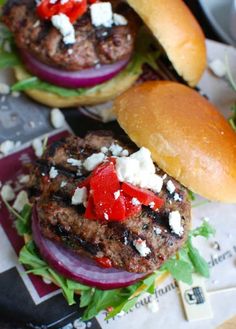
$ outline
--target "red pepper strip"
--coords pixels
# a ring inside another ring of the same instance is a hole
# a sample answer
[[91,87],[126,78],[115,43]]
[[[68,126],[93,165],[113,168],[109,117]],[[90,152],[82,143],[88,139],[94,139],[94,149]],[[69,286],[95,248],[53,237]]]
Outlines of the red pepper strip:
[[123,182],[121,187],[124,193],[125,194],[129,195],[131,197],[135,198],[142,204],[146,206],[148,206],[153,203],[154,203],[153,207],[151,208],[156,209],[157,209],[164,205],[164,200],[155,195],[153,192],[146,189],[140,188],[128,183]]
[[54,4],[50,3],[50,0],[42,0],[39,5],[38,5],[36,10],[39,17],[46,20],[50,19],[53,15],[57,15],[61,13],[62,13],[68,16],[72,24],[77,18],[78,18],[86,12],[87,8],[87,1],[85,0],[78,1],[74,0],[70,0],[63,4],[62,5],[59,1]]
[[125,206],[126,212],[125,217],[128,218],[140,213],[142,209],[142,205],[141,204],[135,205],[132,203],[132,198],[130,196],[126,195],[125,198]]
[[85,218],[88,219],[94,220],[97,219],[97,216],[95,212],[95,208],[92,195],[90,194],[87,202],[85,214]]
[[66,14],[69,18],[72,24],[74,22],[80,17],[87,11],[87,2],[85,1],[80,1],[82,2],[77,2],[77,5],[74,5],[73,9],[66,13]]
[[90,185],[91,189],[93,192],[93,198],[95,206],[95,210],[98,219],[113,220],[123,220],[125,217],[125,204],[123,198],[120,197],[116,200],[114,196],[115,192],[120,189],[120,185],[115,169],[113,162],[107,162],[98,167],[93,174],[91,178]]
[[94,258],[99,265],[104,268],[110,268],[112,267],[112,263],[110,259],[107,257],[96,257]]

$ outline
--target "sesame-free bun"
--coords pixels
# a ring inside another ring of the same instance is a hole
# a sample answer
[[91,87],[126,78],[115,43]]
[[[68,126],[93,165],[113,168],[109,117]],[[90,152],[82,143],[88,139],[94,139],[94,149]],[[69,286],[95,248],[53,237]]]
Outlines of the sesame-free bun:
[[182,0],[127,0],[128,4],[135,10],[152,32],[164,49],[169,59],[172,63],[178,74],[183,77],[186,82],[191,86],[195,86],[198,82],[206,66],[206,54],[205,39],[202,30],[194,17]]
[[157,82],[152,81],[133,87],[117,98],[114,104],[114,109],[117,115],[118,122],[128,135],[139,147],[144,146],[151,151],[153,159],[162,169],[193,191],[211,200],[227,202],[236,202],[236,134],[225,119],[211,103],[194,90],[181,84],[167,81]]
[[[63,97],[59,95],[42,90],[38,89],[28,89],[23,91],[30,97],[38,102],[51,107],[57,107],[62,108],[73,107],[81,105],[92,105],[106,102],[106,101],[114,99],[118,95],[128,89],[138,79],[139,73],[135,71],[131,72],[125,70],[119,74],[108,82],[103,84],[102,87],[93,88],[91,92],[83,94],[77,96]],[[16,79],[19,81],[26,79],[30,76],[22,66],[18,66],[14,68]]]

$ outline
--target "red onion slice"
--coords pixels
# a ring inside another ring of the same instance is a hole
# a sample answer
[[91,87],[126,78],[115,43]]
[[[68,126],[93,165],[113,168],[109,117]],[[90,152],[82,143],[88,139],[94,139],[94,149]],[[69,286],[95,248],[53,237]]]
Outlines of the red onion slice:
[[99,267],[93,260],[74,253],[60,245],[52,241],[47,239],[41,234],[37,212],[36,208],[34,206],[32,218],[32,226],[33,238],[39,250],[41,255],[50,266],[66,278],[71,279],[80,283],[106,290],[124,287],[128,286],[138,281],[146,276],[148,274],[142,274],[132,273],[112,268],[113,269],[107,269]]
[[22,50],[21,55],[25,65],[28,70],[39,78],[43,80],[62,87],[71,88],[76,88],[91,87],[102,83],[109,80],[119,73],[128,63],[129,59],[119,61],[113,64],[107,65],[102,65],[98,68],[91,68],[78,71],[68,71],[55,68],[44,64],[35,59],[32,55]]

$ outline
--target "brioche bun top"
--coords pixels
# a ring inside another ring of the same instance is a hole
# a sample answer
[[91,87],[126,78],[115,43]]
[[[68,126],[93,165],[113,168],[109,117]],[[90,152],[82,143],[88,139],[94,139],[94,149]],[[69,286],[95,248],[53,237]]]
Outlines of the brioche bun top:
[[182,0],[127,0],[128,4],[135,10],[152,32],[164,49],[169,59],[177,72],[190,86],[194,86],[198,83],[206,65],[206,55],[205,38],[199,25],[194,17]]
[[161,168],[188,188],[197,193],[211,200],[227,202],[236,202],[236,134],[224,118],[211,103],[194,90],[181,84],[167,81],[155,81],[144,83],[138,86],[133,87],[120,96],[115,100],[114,107],[120,125],[130,137],[139,147],[144,146],[151,151],[153,159]]

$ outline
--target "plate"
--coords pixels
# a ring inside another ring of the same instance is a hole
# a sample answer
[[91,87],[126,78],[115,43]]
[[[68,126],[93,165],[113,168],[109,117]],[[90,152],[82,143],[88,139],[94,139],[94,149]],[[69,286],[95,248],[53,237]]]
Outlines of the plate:
[[236,46],[236,42],[230,32],[230,20],[231,12],[232,0],[199,0],[199,2],[210,23],[214,29],[225,42],[234,46]]

